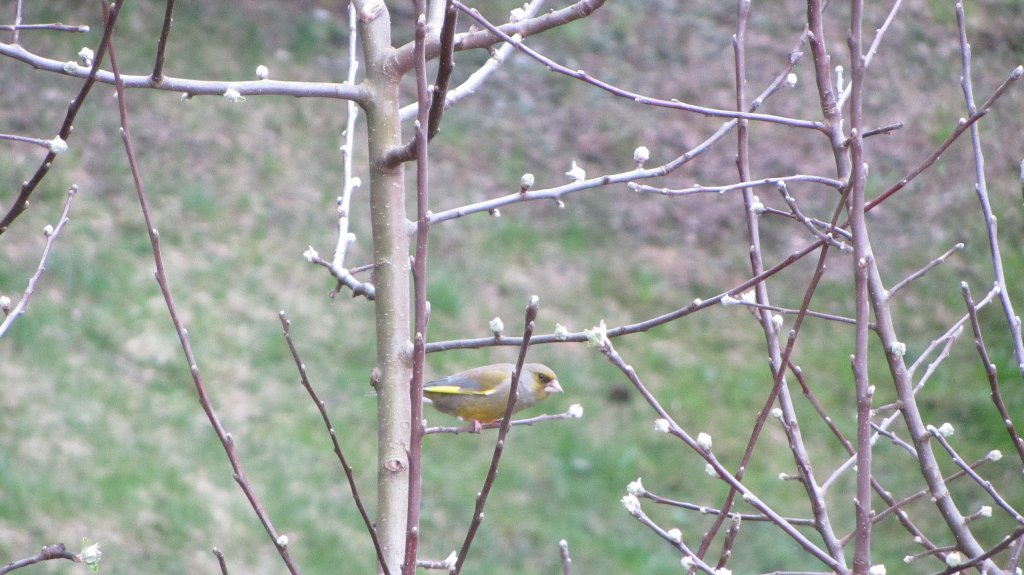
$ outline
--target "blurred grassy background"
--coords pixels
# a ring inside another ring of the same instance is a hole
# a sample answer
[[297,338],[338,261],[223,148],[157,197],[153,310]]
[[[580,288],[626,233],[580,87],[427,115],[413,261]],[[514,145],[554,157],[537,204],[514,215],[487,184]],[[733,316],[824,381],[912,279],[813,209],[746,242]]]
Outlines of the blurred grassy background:
[[[79,118],[70,147],[0,245],[0,292],[16,299],[39,259],[44,224],[54,223],[69,184],[82,189],[30,308],[0,344],[0,561],[22,557],[51,542],[102,541],[105,572],[215,572],[211,546],[223,549],[233,572],[281,573],[279,559],[232,479],[228,462],[202,414],[152,275],[152,256],[119,142],[110,86],[97,86]],[[252,482],[306,573],[372,571],[373,554],[314,407],[300,387],[280,334],[277,311],[285,309],[315,386],[325,400],[371,509],[374,501],[375,407],[367,384],[374,357],[372,311],[366,301],[325,297],[334,282],[300,257],[309,243],[327,255],[334,242],[334,199],[340,188],[341,102],[252,97],[237,106],[212,97],[181,103],[176,93],[129,92],[132,125],[172,281],[218,413],[235,438]],[[737,195],[670,199],[606,188],[567,198],[565,209],[528,203],[439,225],[431,231],[430,340],[487,335],[487,320],[500,315],[511,333],[520,329],[521,311],[530,294],[541,296],[540,331],[629,323],[668,311],[736,284],[748,276],[745,233]],[[618,503],[626,484],[640,475],[649,490],[715,507],[725,492],[678,443],[652,431],[652,414],[599,354],[578,345],[535,348],[532,357],[555,367],[568,393],[533,411],[560,411],[577,401],[587,409],[584,419],[515,430],[467,572],[556,573],[559,539],[568,539],[577,572],[679,573],[678,554],[633,521]],[[526,170],[537,174],[537,188],[561,183],[573,158],[593,174],[626,170],[637,144],[652,148],[652,164],[670,159],[713,133],[720,121],[631,106],[516,56],[478,94],[451,111],[431,150],[434,211],[509,192]],[[733,4],[705,1],[608,5],[591,18],[529,41],[567,65],[640,92],[721,107],[731,107]],[[905,291],[894,305],[911,359],[964,312],[958,285],[966,279],[979,295],[992,280],[964,139],[934,169],[870,218],[886,278],[891,284],[960,240],[967,250]],[[745,309],[714,309],[615,344],[686,428],[714,433],[719,458],[735,463],[769,380],[759,331]],[[342,5],[251,1],[180,4],[176,13],[166,73],[191,78],[248,79],[262,62],[276,79],[341,80],[346,60]],[[870,71],[867,108],[871,124],[906,123],[903,131],[870,140],[871,188],[876,194],[908,171],[964,116],[952,9],[939,0],[905,7]],[[460,543],[489,458],[492,435],[427,438],[422,543],[425,555],[441,559]],[[957,445],[970,460],[997,448],[1011,452],[968,336],[924,391],[923,406],[930,423],[958,423]],[[1024,97],[1016,89],[981,123],[1007,268],[1018,303],[1024,261],[1017,163],[1022,155]],[[80,84],[1,60],[3,131],[50,138]],[[850,328],[809,321],[795,359],[844,432],[853,434]],[[1020,4],[1006,0],[970,6],[978,99],[982,101],[1022,58]],[[750,86],[755,94],[777,73],[802,26],[800,2],[755,5],[749,34]],[[751,125],[754,174],[833,173],[823,141],[788,128]],[[101,28],[93,4],[53,2],[28,7],[26,22],[88,23],[94,31],[86,36],[24,31],[21,42],[32,51],[63,61],[98,41]],[[748,481],[783,513],[807,516],[800,486],[775,478],[792,467],[782,430],[769,425]],[[123,71],[142,74],[150,69],[164,6],[149,0],[126,4],[116,43]],[[766,525],[746,524],[732,564],[736,573],[819,567]],[[733,143],[724,140],[715,151],[663,181],[668,186],[733,182]],[[990,350],[1004,377],[1011,414],[1024,408],[1001,313],[993,307],[983,313]],[[798,66],[799,85],[768,102],[766,112],[819,118],[809,57]],[[1,208],[43,156],[36,148],[9,144],[0,164]],[[879,443],[877,475],[899,497],[918,489],[917,475],[896,448]],[[797,401],[819,475],[827,475],[843,458],[805,402]],[[835,260],[813,308],[851,315],[850,278],[844,262]],[[515,357],[510,348],[432,354],[430,376]],[[766,254],[774,262],[806,240],[795,223],[764,220]],[[890,520],[878,526],[875,561],[894,565],[914,549]],[[797,307],[811,263],[801,263],[770,282],[774,303]],[[678,526],[694,546],[709,523],[707,517],[645,506],[666,527]],[[354,198],[352,266],[369,260],[365,190]],[[1024,502],[1018,467],[1005,462],[984,469],[1011,501]],[[794,184],[790,189],[807,212],[826,218],[832,211],[816,189]],[[831,7],[830,48],[844,57],[845,6]],[[988,502],[980,491],[959,483],[955,494],[966,511]],[[872,375],[881,401],[892,400],[880,351]],[[457,55],[457,78],[465,78],[486,56],[483,52]],[[1008,524],[998,514],[977,532],[991,545]],[[926,505],[909,510],[930,535],[942,532]],[[480,6],[492,19],[503,19],[509,7],[493,1]],[[407,41],[410,16],[402,5],[394,17]],[[851,514],[847,496],[835,496],[836,517]],[[49,563],[24,572],[66,572],[71,566]],[[882,22],[881,7],[870,7],[868,30]],[[905,566],[906,572],[931,572],[937,564]],[[766,205],[781,204],[770,192],[759,192]],[[846,517],[835,520],[841,534],[852,527]],[[431,424],[453,422],[431,411]]]

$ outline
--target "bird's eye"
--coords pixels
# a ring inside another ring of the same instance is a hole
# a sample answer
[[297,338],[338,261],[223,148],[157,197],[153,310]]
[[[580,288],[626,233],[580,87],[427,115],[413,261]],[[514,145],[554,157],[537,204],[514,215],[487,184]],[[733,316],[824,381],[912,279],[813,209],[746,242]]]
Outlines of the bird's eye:
[[538,374],[538,378],[540,382],[544,384],[548,383],[551,379],[548,375],[544,374]]

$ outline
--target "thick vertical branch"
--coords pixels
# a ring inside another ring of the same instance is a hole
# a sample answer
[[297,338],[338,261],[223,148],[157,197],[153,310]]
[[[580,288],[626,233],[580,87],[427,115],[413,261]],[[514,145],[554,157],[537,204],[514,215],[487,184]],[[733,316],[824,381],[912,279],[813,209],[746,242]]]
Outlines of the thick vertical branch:
[[369,159],[371,168],[370,207],[373,238],[377,364],[373,374],[373,382],[378,394],[378,514],[377,529],[388,567],[392,573],[399,572],[404,556],[408,495],[408,457],[410,430],[410,396],[411,360],[409,290],[409,243],[403,166],[387,164],[383,159],[389,151],[401,145],[401,133],[399,115],[399,80],[385,64],[391,51],[390,18],[384,3],[377,0],[355,2],[360,24],[360,33],[366,65],[365,85],[371,95],[366,105]]

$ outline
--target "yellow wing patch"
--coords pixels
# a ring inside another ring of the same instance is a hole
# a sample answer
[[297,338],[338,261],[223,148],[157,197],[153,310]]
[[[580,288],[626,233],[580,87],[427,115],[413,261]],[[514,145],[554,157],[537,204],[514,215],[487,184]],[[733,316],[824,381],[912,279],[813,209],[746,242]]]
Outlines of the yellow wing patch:
[[459,386],[449,385],[437,385],[424,388],[424,392],[433,393],[459,395],[473,395],[486,396],[491,395],[497,390],[493,389],[484,391],[482,390],[468,390]]

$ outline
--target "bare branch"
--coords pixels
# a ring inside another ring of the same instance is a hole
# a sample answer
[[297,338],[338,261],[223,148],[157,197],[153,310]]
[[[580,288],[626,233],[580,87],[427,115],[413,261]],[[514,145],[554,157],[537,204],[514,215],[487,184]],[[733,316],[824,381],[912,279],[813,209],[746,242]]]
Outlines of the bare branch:
[[321,400],[309,381],[305,366],[292,339],[290,329],[291,323],[285,312],[281,311],[278,315],[282,325],[283,334],[293,360],[300,376],[300,383],[305,389],[318,410],[330,436],[335,454],[345,474],[353,500],[358,510],[374,546],[377,556],[378,564],[384,575],[390,575],[376,530],[366,510],[357,488],[352,468],[343,453],[335,428],[331,422],[327,412],[325,402]]
[[6,333],[17,319],[25,312],[35,289],[36,284],[43,274],[49,254],[55,241],[69,220],[71,204],[78,190],[77,185],[73,185],[68,191],[61,216],[56,226],[48,226],[43,230],[46,240],[42,255],[34,273],[29,279],[25,290],[21,298],[12,308],[6,297],[0,300],[0,313],[4,314],[4,319],[0,324],[0,338],[3,338]]

